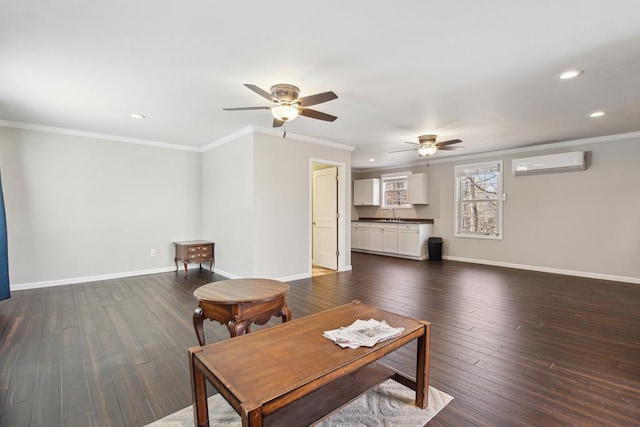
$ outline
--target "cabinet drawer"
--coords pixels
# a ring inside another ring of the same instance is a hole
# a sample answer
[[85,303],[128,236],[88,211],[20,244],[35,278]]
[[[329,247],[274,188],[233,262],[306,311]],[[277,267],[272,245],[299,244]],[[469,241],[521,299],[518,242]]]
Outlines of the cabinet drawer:
[[404,230],[419,231],[420,225],[421,224],[398,224],[398,230]]
[[392,230],[394,231],[397,230],[398,224],[380,223],[371,223],[370,226],[371,229],[375,229]]
[[186,259],[191,260],[208,259],[212,257],[212,249],[211,245],[197,245],[193,246],[186,246]]
[[194,252],[211,251],[211,246],[209,245],[199,245],[197,246],[188,246],[187,248],[187,252],[190,253]]

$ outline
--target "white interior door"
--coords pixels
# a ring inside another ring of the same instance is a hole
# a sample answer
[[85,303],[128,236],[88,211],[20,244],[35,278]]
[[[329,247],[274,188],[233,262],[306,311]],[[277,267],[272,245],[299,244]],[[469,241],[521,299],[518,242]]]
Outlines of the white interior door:
[[313,199],[312,203],[313,207],[312,220],[313,230],[312,243],[313,247],[312,254],[314,265],[336,270],[338,266],[337,245],[338,238],[337,197],[337,167],[330,167],[324,169],[313,171]]

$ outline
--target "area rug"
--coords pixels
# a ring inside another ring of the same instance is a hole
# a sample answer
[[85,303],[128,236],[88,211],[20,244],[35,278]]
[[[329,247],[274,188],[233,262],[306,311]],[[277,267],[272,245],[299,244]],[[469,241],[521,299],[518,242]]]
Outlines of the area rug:
[[[349,426],[366,427],[383,426],[406,427],[414,427],[423,426],[451,401],[454,397],[429,386],[428,405],[424,410],[414,406],[415,392],[393,380],[386,381],[314,425],[318,427],[345,427]],[[210,426],[241,427],[241,418],[221,396],[217,394],[208,399]],[[148,427],[190,427],[194,425],[193,416],[193,410],[190,406],[146,426]]]

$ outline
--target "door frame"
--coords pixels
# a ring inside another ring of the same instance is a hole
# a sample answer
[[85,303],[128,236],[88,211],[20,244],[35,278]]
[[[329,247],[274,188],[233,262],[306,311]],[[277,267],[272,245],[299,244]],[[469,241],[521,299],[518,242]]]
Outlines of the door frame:
[[347,205],[346,201],[347,195],[347,180],[351,180],[345,163],[330,160],[315,158],[309,158],[308,181],[309,194],[308,203],[309,208],[308,229],[309,242],[308,253],[308,273],[311,277],[312,269],[313,243],[313,229],[312,225],[313,217],[313,211],[312,207],[313,199],[313,165],[317,164],[337,167],[338,181],[338,194],[337,207],[339,215],[338,222],[338,226],[337,247],[340,254],[338,257],[338,271],[346,271],[351,269],[349,264],[347,268],[347,256],[351,254],[347,250],[347,233],[346,226],[350,221],[350,211],[347,210]]

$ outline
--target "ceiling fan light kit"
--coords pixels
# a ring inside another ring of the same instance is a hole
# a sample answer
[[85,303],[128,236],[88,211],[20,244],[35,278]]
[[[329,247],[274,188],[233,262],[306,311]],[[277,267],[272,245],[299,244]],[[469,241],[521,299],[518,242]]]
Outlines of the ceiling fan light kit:
[[436,153],[437,149],[438,148],[434,145],[422,145],[418,147],[418,152],[420,156],[430,156]]
[[299,115],[299,111],[296,107],[288,105],[277,105],[279,106],[271,107],[271,111],[274,118],[281,121],[289,121],[295,119]]

